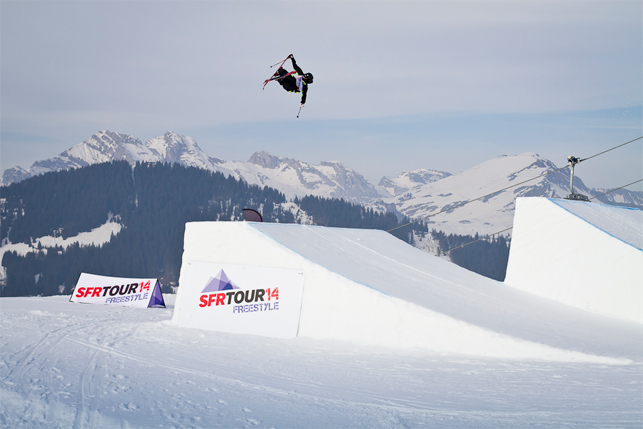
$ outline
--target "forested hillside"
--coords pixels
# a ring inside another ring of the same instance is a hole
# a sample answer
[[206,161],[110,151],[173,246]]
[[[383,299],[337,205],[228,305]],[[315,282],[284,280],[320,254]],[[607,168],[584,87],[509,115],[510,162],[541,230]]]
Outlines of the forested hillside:
[[130,212],[134,202],[134,193],[131,167],[126,161],[92,165],[81,169],[49,173],[1,188],[0,196],[3,200],[0,238],[5,239],[11,230],[11,242],[16,243],[20,242],[29,243],[30,239],[48,235],[67,237],[76,235],[80,232],[88,231],[104,223],[107,219],[108,213],[126,215]]
[[[2,296],[47,295],[70,292],[82,272],[121,277],[159,277],[166,290],[177,282],[181,263],[185,222],[194,221],[229,221],[242,219],[242,209],[246,207],[258,209],[266,222],[295,223],[298,209],[284,210],[282,203],[286,202],[284,195],[274,189],[248,184],[222,174],[176,164],[139,163],[132,169],[127,162],[117,161],[73,170],[49,173],[1,188],[2,208],[2,239],[15,243],[30,243],[36,238],[46,236],[68,237],[98,227],[114,216],[124,227],[120,233],[102,246],[71,246],[67,248],[41,249],[23,256],[13,252],[5,252],[2,263],[6,270]],[[341,200],[306,197],[295,202],[316,224],[329,226],[367,228],[388,230],[401,224],[393,214],[381,214]],[[411,230],[421,234],[427,233],[426,224],[418,223],[394,230],[395,235],[409,242],[412,238]]]
[[509,242],[502,236],[479,240],[478,233],[474,236],[466,235],[459,235],[451,234],[447,235],[440,231],[432,231],[431,233],[434,239],[438,241],[440,252],[449,252],[450,260],[460,266],[469,270],[490,278],[500,281],[504,281],[509,255]]
[[409,225],[410,221],[406,216],[400,222],[392,212],[382,213],[376,212],[372,209],[365,208],[357,204],[347,202],[342,199],[328,199],[312,196],[306,196],[301,199],[295,198],[294,202],[303,210],[312,216],[315,225],[334,227],[378,229],[387,231],[396,228],[391,234],[411,244],[413,240],[413,233],[423,235],[429,232],[425,222],[420,222]]

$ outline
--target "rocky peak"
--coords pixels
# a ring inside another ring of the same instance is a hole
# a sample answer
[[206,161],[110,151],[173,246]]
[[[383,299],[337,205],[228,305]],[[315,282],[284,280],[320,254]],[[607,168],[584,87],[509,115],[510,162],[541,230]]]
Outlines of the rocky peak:
[[283,162],[287,162],[289,158],[285,158],[273,155],[265,151],[260,151],[252,154],[248,161],[248,162],[265,168],[272,169],[278,168]]

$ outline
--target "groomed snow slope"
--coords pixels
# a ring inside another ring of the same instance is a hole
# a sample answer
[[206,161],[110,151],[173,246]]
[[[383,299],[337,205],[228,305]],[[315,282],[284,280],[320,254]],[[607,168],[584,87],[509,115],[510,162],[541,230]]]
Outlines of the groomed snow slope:
[[509,260],[505,283],[525,291],[585,310],[643,324],[643,211],[595,203],[543,198],[518,198]]
[[480,358],[378,347],[366,347],[343,342],[304,338],[282,339],[180,328],[169,325],[176,295],[165,296],[168,309],[150,309],[69,303],[69,296],[0,299],[0,427],[13,429],[90,428],[111,429],[138,428],[187,428],[194,429],[265,428],[356,429],[385,428],[392,429],[419,428],[462,429],[568,428],[587,429],[625,428],[640,429],[643,424],[643,368],[641,364],[617,365]]
[[[638,325],[596,315],[532,295],[478,275],[412,247],[383,231],[244,222],[195,222],[186,224],[183,261],[199,261],[303,270],[305,274],[304,290],[299,329],[299,337],[348,341],[356,344],[382,346],[400,349],[420,349],[477,356],[570,361],[611,362],[641,361],[641,329]],[[173,322],[178,321],[181,311],[189,311],[181,302],[182,284],[180,280]]]

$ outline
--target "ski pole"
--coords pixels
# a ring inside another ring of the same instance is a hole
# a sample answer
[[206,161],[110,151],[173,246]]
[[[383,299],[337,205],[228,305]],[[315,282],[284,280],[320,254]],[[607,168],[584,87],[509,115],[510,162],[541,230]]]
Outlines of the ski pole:
[[290,54],[286,59],[271,66],[270,66],[271,68],[276,66],[278,65],[280,66],[284,64],[287,60],[291,58]]
[[305,104],[300,104],[300,106],[297,116],[298,119],[302,108],[304,105]]

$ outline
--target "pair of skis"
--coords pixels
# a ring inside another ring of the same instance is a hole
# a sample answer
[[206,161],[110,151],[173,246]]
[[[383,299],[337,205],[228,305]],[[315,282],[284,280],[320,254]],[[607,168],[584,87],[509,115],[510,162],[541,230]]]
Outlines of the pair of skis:
[[270,67],[272,68],[276,66],[279,66],[277,72],[274,73],[272,77],[264,81],[263,89],[264,89],[268,82],[278,80],[280,80],[294,73],[295,73],[295,71],[291,72],[286,75],[282,76],[278,76],[279,72],[279,70],[287,60],[292,58],[292,55],[289,55],[286,59],[271,66]]
[[293,71],[285,75],[281,76],[276,75],[280,72],[277,72],[270,78],[264,81],[263,90],[269,81],[277,81],[282,79],[295,73],[297,72]]
[[[285,75],[281,76],[279,76],[279,71],[285,62],[293,57],[294,56],[290,55],[287,58],[269,67],[274,68],[272,67],[278,66],[278,69],[272,77],[264,81],[263,88],[264,89],[267,84],[271,81],[277,81],[282,79],[295,73],[297,72],[295,71],[290,72]],[[300,107],[297,116],[298,119],[300,114],[303,104],[300,104]]]

